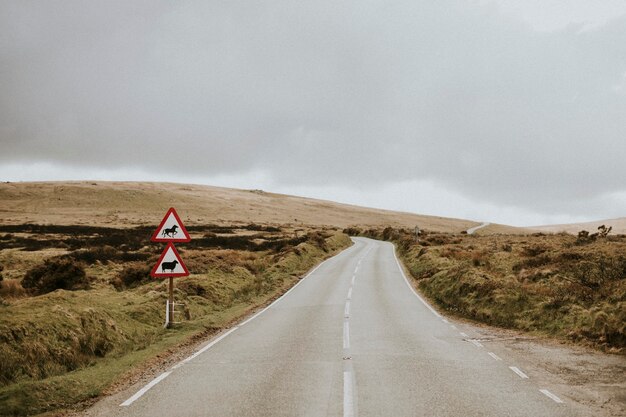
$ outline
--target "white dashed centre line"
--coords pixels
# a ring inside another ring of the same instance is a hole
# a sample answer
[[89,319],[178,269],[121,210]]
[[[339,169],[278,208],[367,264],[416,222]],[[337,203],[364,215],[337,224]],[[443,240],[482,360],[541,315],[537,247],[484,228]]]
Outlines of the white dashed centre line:
[[[172,367],[171,370],[160,375],[142,388],[119,406],[129,406],[154,386],[170,375],[172,371],[182,366],[206,351],[216,344],[241,327],[250,322],[258,317],[270,308],[278,303],[303,282],[307,278],[315,273],[323,265],[338,257],[334,257],[326,260],[313,269],[305,276],[282,295],[268,306],[263,309],[238,325],[232,328],[196,352]],[[343,256],[348,251],[343,251],[339,256]]]
[[549,391],[546,389],[540,389],[539,391],[545,395],[550,398],[554,401],[558,403],[563,403],[563,401],[557,396],[553,394]]
[[352,292],[353,290],[351,286],[348,292],[347,299],[350,300],[351,300],[352,296]]
[[502,359],[496,355],[496,354],[492,352],[488,352],[488,355],[492,357],[493,359],[497,361],[501,361]]
[[347,301],[345,306],[344,313],[344,317],[347,318],[349,317],[350,313],[350,301]]
[[463,337],[468,338],[468,335],[466,333],[462,332],[460,332],[460,335]]
[[345,349],[349,349],[350,345],[349,328],[349,323],[346,319],[346,321],[344,321],[343,332],[343,348]]
[[344,384],[343,413],[343,417],[354,417],[354,405],[353,394],[352,377],[350,372],[344,371]]
[[523,379],[528,379],[529,377],[523,372],[518,368],[513,366],[508,367],[519,376]]

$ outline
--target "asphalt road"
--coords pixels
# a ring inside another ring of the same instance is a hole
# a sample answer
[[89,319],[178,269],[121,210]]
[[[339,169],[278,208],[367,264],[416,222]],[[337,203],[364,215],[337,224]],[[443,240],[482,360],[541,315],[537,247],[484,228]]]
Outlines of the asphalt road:
[[426,305],[410,288],[399,267],[392,244],[359,238],[352,247],[322,264],[283,297],[262,312],[236,326],[206,345],[203,349],[158,377],[146,386],[139,386],[118,395],[116,404],[96,406],[89,415],[144,416],[378,416],[382,417],[423,416],[435,417],[454,416],[578,416],[576,409],[543,386],[528,377],[521,366],[501,358]]
[[478,230],[485,227],[489,226],[492,223],[486,222],[483,223],[477,226],[471,228],[467,230],[467,234],[471,235],[472,234]]

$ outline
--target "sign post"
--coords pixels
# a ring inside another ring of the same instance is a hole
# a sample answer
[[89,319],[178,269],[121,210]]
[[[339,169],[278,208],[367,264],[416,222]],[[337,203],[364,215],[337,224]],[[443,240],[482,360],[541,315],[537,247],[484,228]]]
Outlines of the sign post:
[[151,242],[163,242],[168,244],[156,264],[151,271],[150,275],[155,278],[169,278],[168,301],[166,307],[166,318],[165,327],[171,327],[174,322],[174,295],[173,290],[174,284],[173,277],[179,277],[188,276],[189,272],[173,243],[176,242],[189,242],[191,239],[179,216],[174,208],[170,208],[151,238]]
[[174,304],[173,287],[174,283],[173,281],[173,277],[170,276],[169,279],[168,303],[170,307],[168,310],[168,315],[167,319],[168,327],[170,327],[174,322]]

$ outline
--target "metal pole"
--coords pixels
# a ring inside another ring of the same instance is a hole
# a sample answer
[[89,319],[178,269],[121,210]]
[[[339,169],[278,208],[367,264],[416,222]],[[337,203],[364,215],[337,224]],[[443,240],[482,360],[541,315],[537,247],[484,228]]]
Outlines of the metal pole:
[[174,317],[174,307],[173,286],[173,277],[169,277],[169,295],[168,300],[169,304],[168,315],[169,313],[168,322],[168,327],[172,327],[173,325]]

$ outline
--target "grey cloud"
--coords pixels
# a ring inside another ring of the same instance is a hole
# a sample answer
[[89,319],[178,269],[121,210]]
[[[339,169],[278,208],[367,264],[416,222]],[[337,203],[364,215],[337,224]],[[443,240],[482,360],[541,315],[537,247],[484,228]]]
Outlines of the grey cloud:
[[277,183],[318,185],[332,183],[358,187],[416,179],[433,179],[453,190],[495,203],[541,211],[563,210],[625,188],[626,171],[626,93],[615,86],[623,83],[626,65],[626,18],[616,19],[592,30],[582,31],[575,25],[555,32],[536,32],[529,26],[502,15],[494,5],[463,1],[415,2],[236,2],[4,2],[0,8],[0,161],[56,161],[63,164],[116,168],[132,167],[209,176],[266,169]]

